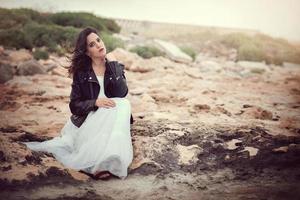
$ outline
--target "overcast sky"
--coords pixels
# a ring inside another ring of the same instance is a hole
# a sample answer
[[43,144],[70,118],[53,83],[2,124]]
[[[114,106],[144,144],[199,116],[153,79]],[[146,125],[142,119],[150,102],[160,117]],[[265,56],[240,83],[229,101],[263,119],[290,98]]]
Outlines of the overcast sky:
[[112,17],[129,19],[144,20],[163,22],[171,22],[189,24],[195,24],[202,25],[254,29],[271,35],[275,37],[281,37],[295,41],[300,41],[300,0],[61,0],[57,1],[51,0],[0,0],[0,7],[12,8],[15,7],[27,7],[44,11],[87,11],[103,17]]

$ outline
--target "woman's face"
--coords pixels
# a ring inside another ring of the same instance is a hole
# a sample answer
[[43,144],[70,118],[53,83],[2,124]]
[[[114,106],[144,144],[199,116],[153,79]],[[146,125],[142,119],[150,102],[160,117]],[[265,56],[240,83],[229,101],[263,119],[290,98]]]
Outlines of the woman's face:
[[90,33],[87,37],[87,45],[86,49],[87,49],[86,55],[87,55],[93,59],[104,58],[106,55],[106,49],[104,43],[100,37],[96,34],[94,33]]

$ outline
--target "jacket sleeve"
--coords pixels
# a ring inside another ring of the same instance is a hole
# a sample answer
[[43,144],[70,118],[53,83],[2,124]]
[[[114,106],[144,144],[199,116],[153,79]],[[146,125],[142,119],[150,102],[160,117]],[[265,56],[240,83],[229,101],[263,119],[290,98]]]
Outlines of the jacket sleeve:
[[119,64],[121,71],[121,73],[123,78],[122,79],[122,83],[124,84],[122,84],[125,89],[126,92],[121,96],[125,97],[128,93],[128,89],[127,82],[125,74],[125,68],[124,64],[120,63]]
[[98,107],[95,105],[96,99],[83,99],[79,81],[78,82],[78,77],[74,73],[73,79],[70,97],[70,100],[69,107],[72,114],[81,116],[84,115],[88,114],[91,111],[97,110]]

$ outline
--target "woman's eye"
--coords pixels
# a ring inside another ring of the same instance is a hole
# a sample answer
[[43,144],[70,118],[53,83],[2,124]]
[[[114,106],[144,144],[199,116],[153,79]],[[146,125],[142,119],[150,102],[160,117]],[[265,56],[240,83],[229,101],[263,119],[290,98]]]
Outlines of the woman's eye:
[[100,40],[101,39],[97,38],[97,41],[100,42]]

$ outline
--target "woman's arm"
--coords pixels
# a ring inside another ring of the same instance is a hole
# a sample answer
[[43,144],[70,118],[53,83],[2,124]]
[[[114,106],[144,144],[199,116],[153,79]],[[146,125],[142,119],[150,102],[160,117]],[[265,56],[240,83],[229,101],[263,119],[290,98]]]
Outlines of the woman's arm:
[[72,84],[72,88],[71,90],[69,107],[70,109],[72,114],[82,116],[80,115],[85,115],[89,113],[90,111],[94,111],[97,110],[96,101],[98,99],[83,99],[81,90],[80,89],[80,84],[78,80],[78,78],[75,73],[74,75]]
[[111,72],[113,76],[112,87],[112,93],[114,97],[125,97],[128,93],[128,88],[126,79],[125,74],[125,68],[123,64],[116,61],[112,63]]
[[122,71],[122,75],[124,79],[123,80],[124,84],[125,82],[125,87],[127,88],[126,93],[122,96],[125,97],[128,93],[128,89],[127,82],[125,74],[125,68],[124,64],[120,63],[121,69]]

